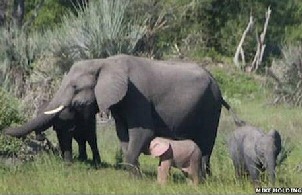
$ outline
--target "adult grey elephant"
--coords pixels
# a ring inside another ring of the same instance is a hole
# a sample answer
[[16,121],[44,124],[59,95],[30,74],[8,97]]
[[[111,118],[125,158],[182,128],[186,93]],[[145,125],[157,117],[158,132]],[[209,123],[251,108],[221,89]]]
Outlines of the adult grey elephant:
[[193,63],[166,61],[158,61],[145,58],[125,55],[117,55],[104,59],[100,59],[86,60],[75,63],[63,80],[59,89],[45,110],[44,114],[38,116],[22,126],[17,128],[11,128],[6,130],[7,134],[15,136],[21,136],[28,133],[34,129],[42,130],[51,125],[55,117],[66,107],[76,108],[91,105],[96,99],[99,110],[104,111],[110,110],[115,120],[117,135],[121,143],[126,165],[127,164],[137,165],[137,161],[140,154],[150,142],[154,136],[169,137],[175,139],[192,139],[202,150],[203,169],[210,173],[209,163],[216,136],[222,104],[231,109],[223,99],[219,87],[215,80],[208,71],[202,68],[197,64]]
[[229,147],[231,156],[235,169],[236,176],[240,177],[247,173],[250,175],[255,185],[259,185],[259,172],[262,171],[267,170],[271,184],[275,184],[275,171],[277,155],[280,153],[281,147],[281,137],[277,130],[273,130],[269,131],[266,135],[261,129],[248,125],[244,125],[246,126],[239,127],[234,131],[229,140]]

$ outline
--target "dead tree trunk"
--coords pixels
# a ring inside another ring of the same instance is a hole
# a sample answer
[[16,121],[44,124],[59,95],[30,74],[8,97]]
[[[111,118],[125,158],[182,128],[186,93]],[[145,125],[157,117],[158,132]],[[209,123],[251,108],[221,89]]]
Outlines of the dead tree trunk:
[[6,19],[7,2],[9,0],[0,0],[0,27],[3,26],[4,26]]
[[[250,64],[246,65],[244,51],[242,47],[244,41],[247,34],[251,29],[254,22],[253,20],[253,16],[250,16],[250,20],[245,30],[237,47],[233,60],[235,66],[247,72],[253,72],[257,71],[262,62],[263,57],[265,49],[266,46],[264,42],[269,20],[270,18],[271,10],[269,6],[266,13],[266,19],[264,25],[263,31],[259,37],[256,29],[257,48],[253,60]],[[239,61],[239,57],[241,57],[241,62]]]
[[14,0],[13,11],[13,18],[14,22],[18,27],[22,27],[23,23],[25,6],[24,4],[24,0]]
[[257,36],[256,34],[257,42],[257,49],[253,60],[249,67],[246,68],[248,68],[247,71],[252,72],[253,72],[257,71],[262,62],[263,56],[265,49],[266,46],[264,42],[265,37],[267,30],[268,23],[270,18],[271,10],[269,6],[266,13],[266,19],[264,25],[263,32],[260,34],[260,38],[257,33]]
[[[251,14],[249,21],[249,22],[245,30],[242,35],[241,39],[237,47],[236,52],[234,56],[233,61],[236,67],[241,69],[246,66],[244,51],[242,47],[243,44],[246,36],[249,31],[250,31],[252,27],[254,22],[253,17]],[[240,64],[239,59],[239,55],[240,53],[242,62]]]

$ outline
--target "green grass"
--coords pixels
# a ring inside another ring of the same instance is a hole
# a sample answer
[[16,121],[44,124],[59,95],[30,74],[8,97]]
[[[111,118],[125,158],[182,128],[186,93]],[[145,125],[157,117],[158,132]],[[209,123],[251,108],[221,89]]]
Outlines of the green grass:
[[[127,172],[115,168],[116,161],[115,157],[118,150],[118,141],[113,126],[103,126],[98,128],[99,146],[102,158],[107,166],[96,170],[89,164],[75,161],[73,165],[69,166],[65,165],[60,158],[50,155],[43,155],[39,157],[34,161],[17,167],[5,168],[0,168],[0,194],[91,194],[199,194],[203,193],[210,194],[249,194],[254,193],[254,189],[251,183],[247,179],[241,180],[235,179],[232,163],[227,148],[227,138],[235,127],[231,117],[224,108],[223,110],[219,130],[211,161],[213,176],[209,178],[206,182],[196,187],[187,184],[184,177],[179,170],[173,169],[168,185],[162,187],[156,183],[156,167],[158,163],[157,159],[152,158],[148,156],[141,155],[140,160],[142,170],[144,177],[140,180],[131,178]],[[283,106],[274,107],[267,105],[263,99],[256,99],[244,98],[237,101],[241,103],[233,105],[240,117],[252,124],[260,127],[267,131],[272,128],[278,129],[284,140],[286,137],[285,147],[292,146],[292,151],[286,160],[281,165],[277,167],[277,187],[296,187],[301,185],[302,181],[302,141],[301,143],[302,114],[299,108],[290,108]],[[267,185],[267,181],[263,181],[263,186]],[[88,149],[90,160],[92,155]],[[73,149],[77,149],[76,144]]]

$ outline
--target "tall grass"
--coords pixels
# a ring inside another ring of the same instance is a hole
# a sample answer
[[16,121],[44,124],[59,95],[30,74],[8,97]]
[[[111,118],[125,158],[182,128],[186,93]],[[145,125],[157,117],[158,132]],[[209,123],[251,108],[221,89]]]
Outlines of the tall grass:
[[277,103],[284,103],[291,104],[297,106],[302,106],[302,90],[301,86],[302,78],[302,43],[296,43],[288,46],[284,46],[282,50],[282,59],[274,60],[271,67],[268,72],[272,79],[274,86],[275,97],[274,102]]
[[81,59],[102,58],[121,53],[125,53],[129,54],[133,53],[137,42],[143,37],[145,30],[144,25],[134,16],[126,19],[125,12],[130,2],[129,0],[117,0],[115,1],[102,0],[98,1],[91,1],[86,8],[77,10],[77,18],[72,13],[66,14],[63,18],[61,27],[53,32],[48,32],[52,39],[52,48],[55,55],[69,62]]
[[50,76],[58,66],[61,70],[60,74],[68,70],[74,61],[84,59],[99,58],[103,58],[120,53],[132,54],[138,42],[145,33],[144,16],[130,15],[126,13],[131,0],[118,0],[114,1],[106,0],[91,1],[88,6],[81,8],[77,8],[76,13],[72,12],[68,12],[63,16],[60,26],[53,30],[48,30],[41,32],[29,32],[28,29],[18,28],[14,26],[7,26],[0,29],[0,80],[2,86],[14,92],[18,97],[22,97],[26,92],[26,82],[30,82],[29,78],[44,59],[48,60],[52,58],[53,63],[49,64]]

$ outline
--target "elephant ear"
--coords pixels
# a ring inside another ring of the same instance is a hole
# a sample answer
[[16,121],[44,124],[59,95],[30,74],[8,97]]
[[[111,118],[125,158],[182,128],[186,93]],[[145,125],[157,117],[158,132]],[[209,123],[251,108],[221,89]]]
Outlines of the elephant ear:
[[152,140],[150,144],[150,149],[149,147],[151,155],[151,156],[155,157],[159,157],[163,155],[165,152],[169,150],[171,146],[170,143],[163,142],[159,140],[155,139],[153,140]]
[[105,64],[100,71],[98,78],[97,83],[95,87],[95,92],[96,98],[100,111],[107,111],[111,105],[113,105],[119,102],[126,94],[128,87],[128,69],[126,65],[124,64],[120,64],[114,63],[112,64]]

